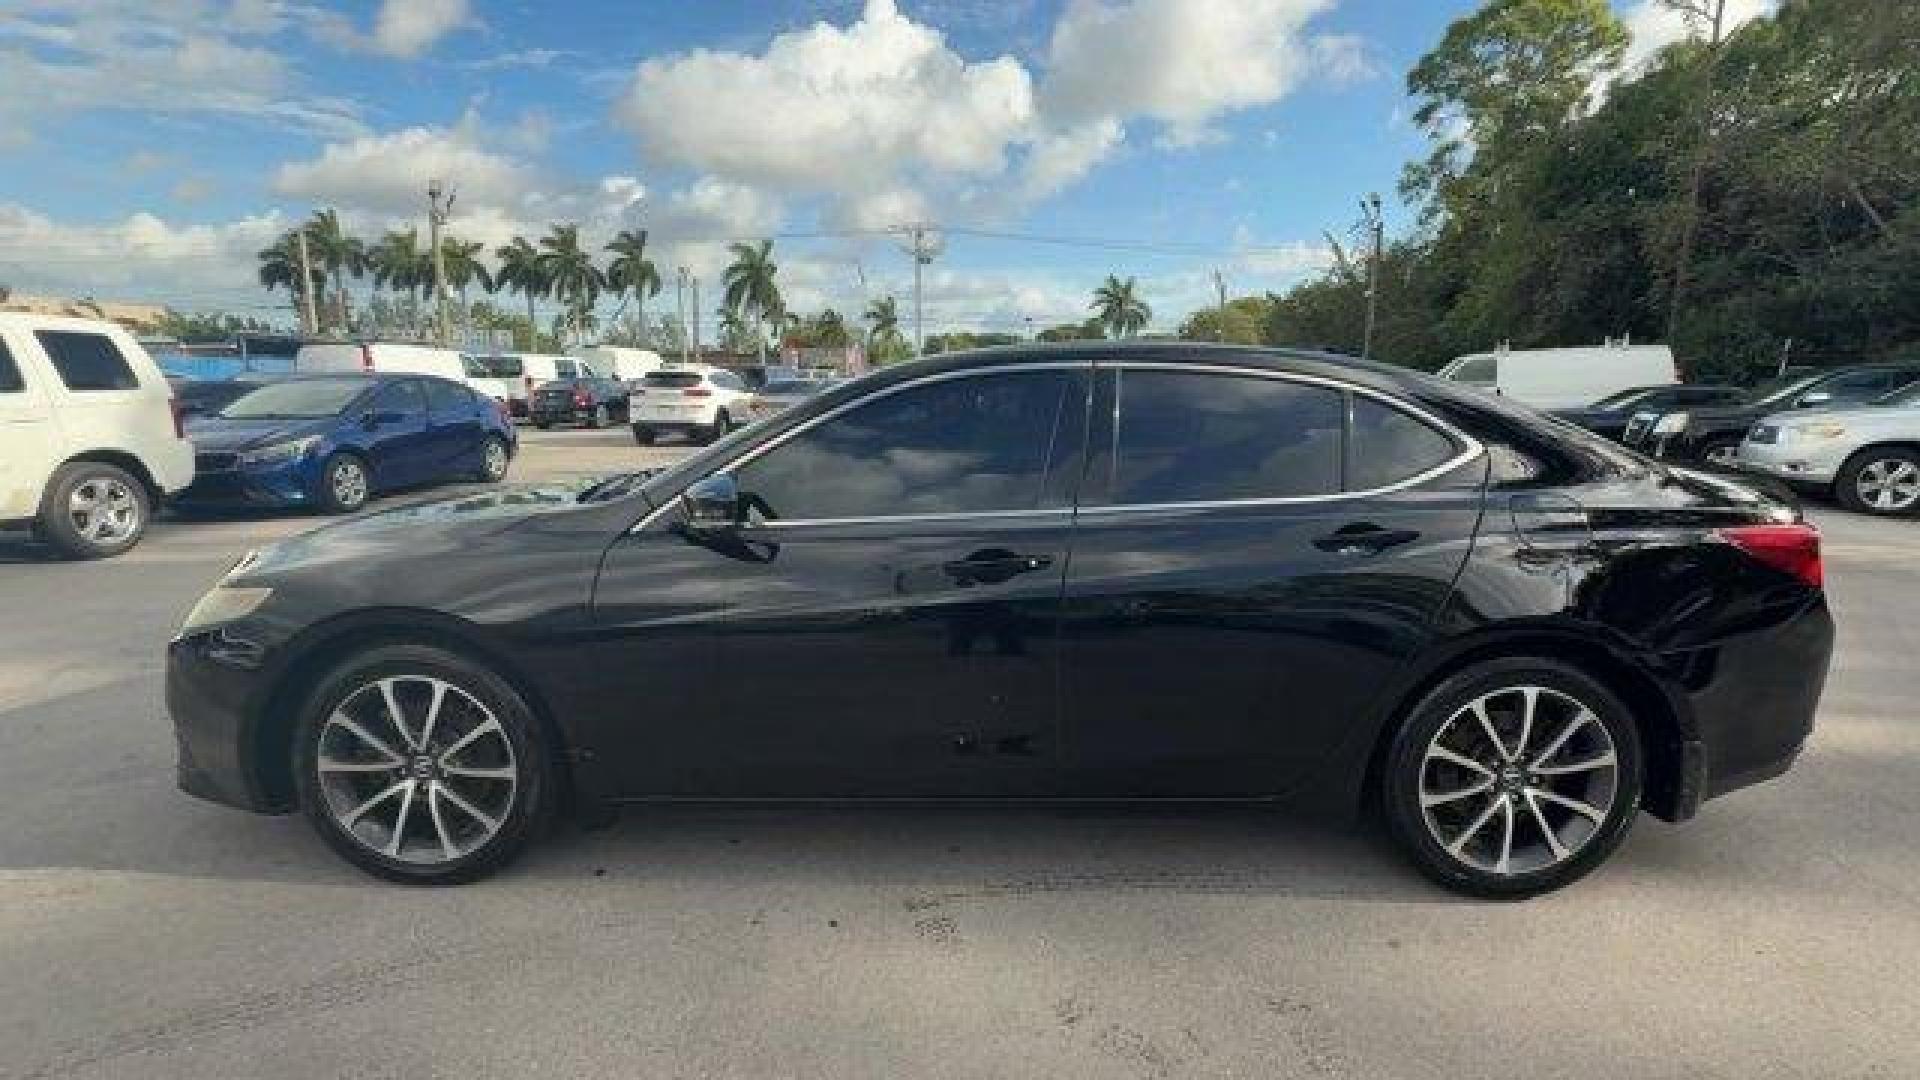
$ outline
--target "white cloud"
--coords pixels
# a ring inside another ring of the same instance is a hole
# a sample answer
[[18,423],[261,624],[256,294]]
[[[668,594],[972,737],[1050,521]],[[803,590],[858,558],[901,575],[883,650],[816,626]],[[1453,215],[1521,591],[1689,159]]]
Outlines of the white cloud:
[[[1315,68],[1314,49],[1303,36],[1307,21],[1332,5],[1334,0],[1071,0],[1049,41],[1042,107],[1050,116],[1066,119],[1142,115],[1161,121],[1169,145],[1192,145],[1214,138],[1213,122],[1227,112],[1276,101],[1298,86]],[[1337,41],[1330,47],[1337,56],[1344,51]]]
[[371,41],[378,50],[397,57],[410,57],[418,54],[464,23],[468,17],[468,0],[384,0],[375,20]]
[[[1659,0],[1638,0],[1621,16],[1630,36],[1628,49],[1618,69],[1603,76],[1595,90],[1603,92],[1606,84],[1621,78],[1630,79],[1643,74],[1661,51],[1673,44],[1693,38],[1706,38],[1710,32],[1710,24],[1702,17],[1673,9]],[[1722,31],[1723,35],[1752,20],[1771,16],[1778,7],[1778,0],[1725,0]]]
[[536,186],[536,170],[515,158],[482,145],[477,134],[478,122],[471,118],[452,128],[416,127],[327,145],[316,159],[283,163],[272,180],[273,191],[281,195],[387,214],[422,214],[429,180],[438,178],[454,184],[458,199],[473,204],[500,207],[514,206]]
[[533,48],[506,52],[467,63],[466,68],[478,71],[500,70],[517,68],[534,69],[549,67],[554,61],[574,54],[568,51],[545,48]]
[[0,279],[19,292],[170,303],[185,308],[244,310],[253,305],[273,306],[274,300],[261,291],[255,279],[255,252],[273,242],[289,225],[278,213],[259,214],[216,225],[179,225],[143,210],[105,226],[67,226],[21,206],[0,203]]

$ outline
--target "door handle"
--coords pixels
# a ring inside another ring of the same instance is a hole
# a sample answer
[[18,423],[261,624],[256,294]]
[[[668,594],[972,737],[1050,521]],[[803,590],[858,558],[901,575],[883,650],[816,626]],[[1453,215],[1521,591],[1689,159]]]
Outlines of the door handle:
[[1406,529],[1389,529],[1370,522],[1353,522],[1314,539],[1315,547],[1328,552],[1344,554],[1374,554],[1417,540],[1420,535],[1419,531]]
[[964,559],[944,563],[942,568],[955,583],[962,585],[1002,583],[1022,574],[1045,569],[1052,564],[1053,558],[1047,555],[1023,556],[1002,550],[990,550],[975,553]]

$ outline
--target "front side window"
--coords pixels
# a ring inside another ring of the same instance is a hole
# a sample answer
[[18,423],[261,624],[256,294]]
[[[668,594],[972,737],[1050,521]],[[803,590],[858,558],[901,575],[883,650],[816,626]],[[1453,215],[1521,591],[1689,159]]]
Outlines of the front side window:
[[25,388],[21,374],[4,340],[0,338],[0,394],[23,393]]
[[1248,375],[1132,369],[1117,371],[1117,424],[1109,446],[1099,448],[1090,472],[1107,505],[1178,503],[1327,495],[1340,492],[1345,402],[1342,392],[1318,385]]
[[362,381],[347,379],[295,380],[271,383],[243,393],[220,409],[217,415],[229,419],[313,419],[337,415],[364,392],[365,386]]
[[374,396],[368,406],[368,411],[383,414],[396,414],[408,419],[417,418],[424,410],[424,398],[418,382],[413,380],[407,380],[381,388]]
[[974,375],[915,386],[860,405],[804,431],[735,470],[744,504],[764,519],[842,519],[1030,510],[1041,507],[1048,474],[1079,379],[1070,372],[1050,370]]
[[36,332],[36,336],[67,388],[76,391],[105,391],[135,389],[139,382],[125,359],[110,338],[102,334],[82,332],[42,330]]
[[1363,395],[1354,395],[1346,486],[1351,491],[1365,491],[1396,484],[1435,469],[1454,457],[1458,450],[1452,440],[1430,425],[1409,414]]
[[470,410],[473,404],[470,394],[462,387],[444,380],[430,379],[424,381],[429,409],[436,413],[443,413]]

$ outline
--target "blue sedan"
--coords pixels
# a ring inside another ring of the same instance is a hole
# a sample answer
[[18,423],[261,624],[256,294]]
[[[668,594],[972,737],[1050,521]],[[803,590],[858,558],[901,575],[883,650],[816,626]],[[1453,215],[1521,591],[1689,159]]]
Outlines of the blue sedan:
[[377,492],[462,480],[496,482],[503,478],[517,445],[514,429],[496,404],[457,382],[430,376],[395,374],[344,374],[289,377],[251,390],[211,414],[191,420],[186,430],[196,449],[196,479],[177,500],[197,505],[310,506],[332,513],[352,512]]

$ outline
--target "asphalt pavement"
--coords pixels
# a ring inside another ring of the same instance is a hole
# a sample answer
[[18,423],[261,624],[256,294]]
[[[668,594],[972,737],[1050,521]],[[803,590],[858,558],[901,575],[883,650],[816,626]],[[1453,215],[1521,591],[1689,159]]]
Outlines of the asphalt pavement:
[[[1310,826],[1264,810],[670,808],[629,811],[602,832],[564,828],[501,877],[454,891],[377,884],[333,857],[298,818],[254,817],[178,794],[161,686],[164,643],[194,599],[246,549],[316,524],[290,514],[162,523],[130,556],[98,564],[60,564],[18,538],[0,538],[0,1077],[1148,1077],[1907,1078],[1920,1074],[1920,569],[1920,526],[1822,511],[1839,641],[1833,675],[1811,746],[1785,778],[1713,803],[1684,827],[1643,817],[1614,861],[1566,892],[1519,905],[1465,902],[1429,886],[1368,830]],[[620,431],[529,433],[514,480],[581,476],[673,460],[682,449],[639,449]]]

